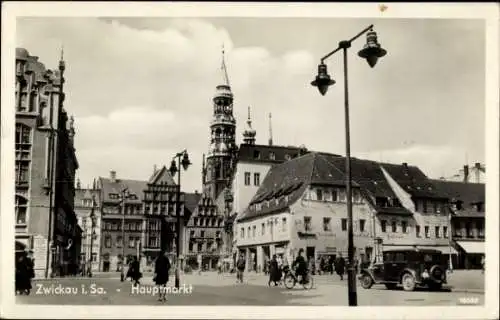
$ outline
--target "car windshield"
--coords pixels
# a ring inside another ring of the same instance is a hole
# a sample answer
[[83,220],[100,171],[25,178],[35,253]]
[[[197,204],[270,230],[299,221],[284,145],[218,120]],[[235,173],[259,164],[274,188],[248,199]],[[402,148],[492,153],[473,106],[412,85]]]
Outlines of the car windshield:
[[423,261],[427,263],[432,263],[432,262],[436,263],[440,263],[442,259],[441,258],[441,254],[437,253],[423,253]]

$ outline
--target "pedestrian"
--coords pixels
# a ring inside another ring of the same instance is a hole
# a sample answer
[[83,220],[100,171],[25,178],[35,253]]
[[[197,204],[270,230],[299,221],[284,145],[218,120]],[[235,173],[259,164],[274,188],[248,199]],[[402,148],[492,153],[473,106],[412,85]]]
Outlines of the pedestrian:
[[340,280],[343,280],[343,276],[345,271],[345,261],[341,254],[339,254],[339,255],[336,262],[335,263],[335,269],[336,273],[340,276]]
[[273,255],[273,257],[269,263],[269,280],[268,284],[270,285],[273,281],[276,287],[281,279],[281,274],[278,263],[276,255]]
[[34,267],[33,260],[29,258],[27,254],[23,253],[19,258],[16,264],[15,286],[16,290],[16,294],[24,294],[29,295],[32,287],[31,283],[31,279],[34,278]]
[[135,286],[140,284],[139,280],[141,279],[142,275],[142,274],[140,271],[140,264],[137,257],[135,256],[134,256],[130,264],[129,271],[132,282],[133,280],[133,285]]
[[202,262],[202,258],[201,254],[198,254],[197,258],[198,268],[198,274],[201,275],[203,267]]
[[217,262],[217,269],[219,274],[223,273],[222,272],[222,264],[220,260]]
[[170,262],[167,255],[167,251],[162,251],[158,257],[155,262],[155,272],[153,280],[158,287],[159,285],[159,297],[158,301],[167,301],[166,296],[166,285],[169,279],[169,273],[171,266]]
[[241,253],[239,259],[238,257],[237,266],[237,282],[243,283],[243,276],[246,262],[243,253]]

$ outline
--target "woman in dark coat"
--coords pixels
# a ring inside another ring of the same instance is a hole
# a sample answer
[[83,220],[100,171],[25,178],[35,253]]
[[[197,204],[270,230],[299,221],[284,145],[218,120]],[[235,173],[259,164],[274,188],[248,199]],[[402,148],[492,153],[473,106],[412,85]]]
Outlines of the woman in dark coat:
[[140,284],[139,281],[142,276],[142,274],[140,271],[140,264],[136,256],[135,258],[135,255],[130,265],[129,271],[130,273],[129,277],[130,276],[134,283],[134,286]]
[[269,286],[273,281],[276,287],[277,283],[281,280],[281,273],[279,269],[278,263],[276,257],[276,255],[273,255],[273,257],[269,265]]
[[169,273],[171,265],[166,252],[162,252],[157,258],[155,264],[155,274],[153,280],[159,287],[159,301],[166,301],[166,285],[169,279]]

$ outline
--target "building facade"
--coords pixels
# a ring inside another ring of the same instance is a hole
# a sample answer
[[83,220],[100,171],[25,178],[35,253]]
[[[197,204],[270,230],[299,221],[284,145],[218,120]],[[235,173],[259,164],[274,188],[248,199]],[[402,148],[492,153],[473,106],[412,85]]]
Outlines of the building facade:
[[179,202],[177,198],[178,185],[177,185],[164,165],[160,170],[155,168],[150,179],[145,181],[125,179],[118,179],[115,171],[111,171],[109,178],[99,178],[102,213],[101,257],[101,271],[120,271],[123,262],[128,263],[133,256],[137,256],[140,260],[141,267],[145,270],[151,270],[155,259],[163,251],[169,252],[171,256],[171,262],[175,264],[176,248],[176,209],[177,203],[180,203],[179,214],[181,221],[180,235],[181,239],[181,254],[184,254],[183,241],[185,232],[184,227],[190,217],[184,213],[184,193],[180,193]]
[[81,246],[80,253],[80,265],[84,271],[89,270],[93,272],[100,271],[101,232],[100,191],[96,187],[96,182],[95,180],[91,188],[82,188],[81,183],[77,181],[75,193],[75,212],[77,216],[78,224],[82,230]]
[[75,172],[78,167],[73,140],[75,133],[73,118],[69,118],[64,107],[64,79],[65,63],[62,56],[57,70],[46,69],[45,65],[23,48],[16,48],[16,95],[15,99],[16,119],[15,149],[16,155],[15,181],[16,189],[15,210],[16,250],[33,250],[35,265],[35,277],[44,277],[62,275],[73,272],[76,268],[78,261],[81,230],[77,225],[77,221],[73,206]]
[[[237,248],[246,254],[250,270],[257,269],[273,254],[282,254],[289,261],[294,259],[299,248],[303,248],[307,258],[322,259],[330,259],[340,255],[347,257],[347,206],[345,186],[345,158],[335,155],[313,152],[273,167],[267,175],[243,216],[237,219]],[[457,252],[450,246],[447,208],[448,198],[416,167],[405,164],[398,165],[351,158],[353,218],[355,257],[359,262],[366,263],[380,258],[383,250],[389,248],[406,248],[421,247],[437,249],[444,253]]]
[[450,200],[449,204],[451,229],[452,246],[457,250],[457,254],[453,258],[453,267],[457,269],[477,269],[482,267],[481,262],[485,254],[485,184],[479,183],[458,182],[435,180],[434,183],[440,190],[448,195]]

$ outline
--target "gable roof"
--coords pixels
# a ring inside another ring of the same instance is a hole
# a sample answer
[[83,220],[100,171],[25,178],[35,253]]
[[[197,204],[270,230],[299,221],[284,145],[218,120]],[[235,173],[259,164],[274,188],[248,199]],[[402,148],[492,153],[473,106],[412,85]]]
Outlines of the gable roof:
[[438,180],[431,180],[436,187],[441,192],[447,195],[451,201],[455,200],[459,200],[463,202],[464,207],[468,207],[479,202],[484,204],[485,200],[485,184],[481,183],[470,183],[450,181]]
[[200,193],[186,193],[184,194],[185,208],[192,214],[194,213],[197,207],[202,196]]
[[138,180],[122,179],[117,179],[113,182],[111,179],[107,178],[99,177],[101,187],[102,199],[103,202],[119,202],[119,199],[111,199],[109,194],[120,194],[124,188],[128,188],[129,194],[134,194],[137,196],[137,200],[129,199],[128,198],[127,202],[136,202],[140,203],[143,199],[144,191],[147,187],[147,181]]
[[159,184],[163,183],[169,185],[176,185],[176,184],[173,178],[168,170],[167,170],[166,166],[164,166],[160,169],[155,171],[152,176],[148,182],[148,184]]
[[[245,211],[237,220],[245,220],[285,209],[302,195],[308,185],[345,186],[345,158],[334,154],[310,152],[302,156],[272,167]],[[447,196],[438,190],[422,171],[418,167],[401,164],[379,163],[375,161],[351,158],[351,170],[352,186],[360,188],[363,195],[378,213],[411,215],[410,211],[401,206],[383,207],[378,206],[374,198],[390,198],[397,199],[397,196],[385,177],[382,168],[386,170],[401,187],[414,197],[426,197],[446,200]],[[274,199],[257,211],[252,204]],[[283,195],[288,195],[288,201],[284,200]]]

